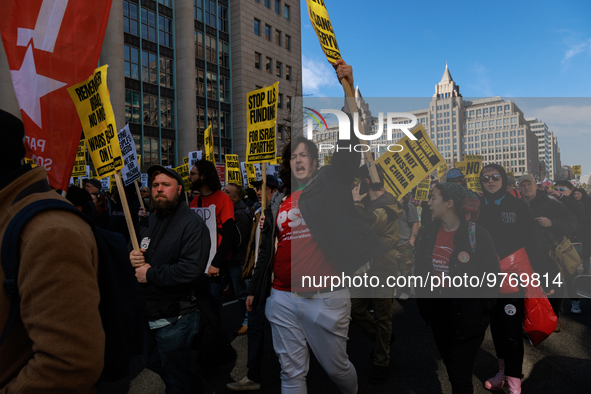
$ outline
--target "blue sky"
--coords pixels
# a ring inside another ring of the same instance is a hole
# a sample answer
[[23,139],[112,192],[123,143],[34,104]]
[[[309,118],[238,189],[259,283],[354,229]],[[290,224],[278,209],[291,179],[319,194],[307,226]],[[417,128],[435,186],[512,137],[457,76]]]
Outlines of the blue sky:
[[[582,164],[583,175],[591,172],[591,32],[591,1],[499,1],[491,2],[469,1],[379,1],[325,0],[343,58],[354,66],[355,83],[365,97],[431,97],[444,71],[447,62],[452,76],[464,97],[486,97],[498,95],[506,99],[516,98],[526,117],[535,116],[546,122],[558,137],[562,164]],[[322,51],[308,17],[306,2],[301,0],[302,26],[303,93],[318,96],[342,96],[343,92]],[[538,97],[562,98],[558,100],[531,100]]]

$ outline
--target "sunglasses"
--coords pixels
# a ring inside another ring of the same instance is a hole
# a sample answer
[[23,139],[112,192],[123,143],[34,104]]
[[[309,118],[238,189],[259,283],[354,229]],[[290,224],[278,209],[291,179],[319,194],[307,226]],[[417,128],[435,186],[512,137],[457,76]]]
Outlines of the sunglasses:
[[556,188],[555,190],[562,191],[568,190],[564,187],[558,187],[560,188]]
[[494,182],[501,180],[501,175],[499,174],[495,174],[493,175],[483,175],[481,179],[485,182],[489,182],[491,180],[496,181]]

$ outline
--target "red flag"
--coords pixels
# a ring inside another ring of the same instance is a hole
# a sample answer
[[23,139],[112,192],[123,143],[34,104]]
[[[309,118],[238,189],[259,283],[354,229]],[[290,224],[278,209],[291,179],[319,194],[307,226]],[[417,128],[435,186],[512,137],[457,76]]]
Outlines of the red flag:
[[111,7],[111,0],[1,0],[0,5],[0,32],[9,63],[12,79],[25,128],[27,155],[46,168],[50,183],[54,188],[67,189],[82,130],[76,109],[66,88],[88,78],[97,66]]

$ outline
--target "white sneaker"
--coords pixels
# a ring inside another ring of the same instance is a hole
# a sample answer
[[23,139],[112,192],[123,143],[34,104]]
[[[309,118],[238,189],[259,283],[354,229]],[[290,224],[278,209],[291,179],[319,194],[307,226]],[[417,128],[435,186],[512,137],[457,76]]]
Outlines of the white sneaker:
[[400,300],[405,301],[409,299],[409,295],[403,292],[403,294],[402,292],[399,298]]
[[252,391],[259,390],[261,386],[260,384],[250,380],[246,377],[245,377],[239,381],[231,383],[228,383],[226,386],[229,390],[234,391]]
[[580,300],[571,300],[571,313],[576,314],[581,314],[582,312],[582,310],[580,308]]

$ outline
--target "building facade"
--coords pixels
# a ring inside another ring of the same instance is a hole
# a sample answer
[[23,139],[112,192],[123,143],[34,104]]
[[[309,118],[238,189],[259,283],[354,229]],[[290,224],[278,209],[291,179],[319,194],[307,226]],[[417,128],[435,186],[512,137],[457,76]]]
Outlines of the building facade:
[[[146,171],[151,164],[178,166],[189,151],[202,150],[204,130],[211,125],[214,137],[214,151],[217,162],[223,163],[225,154],[237,152],[244,161],[246,138],[246,93],[279,80],[278,141],[285,141],[290,130],[290,98],[301,94],[301,40],[300,1],[290,0],[113,0],[99,64],[109,64],[108,85],[116,121],[119,128],[129,122],[138,153],[142,155],[142,170]],[[0,106],[20,116],[13,89],[4,49],[0,47]],[[254,58],[257,53],[260,57],[257,64]],[[259,35],[254,34],[258,23]]]

